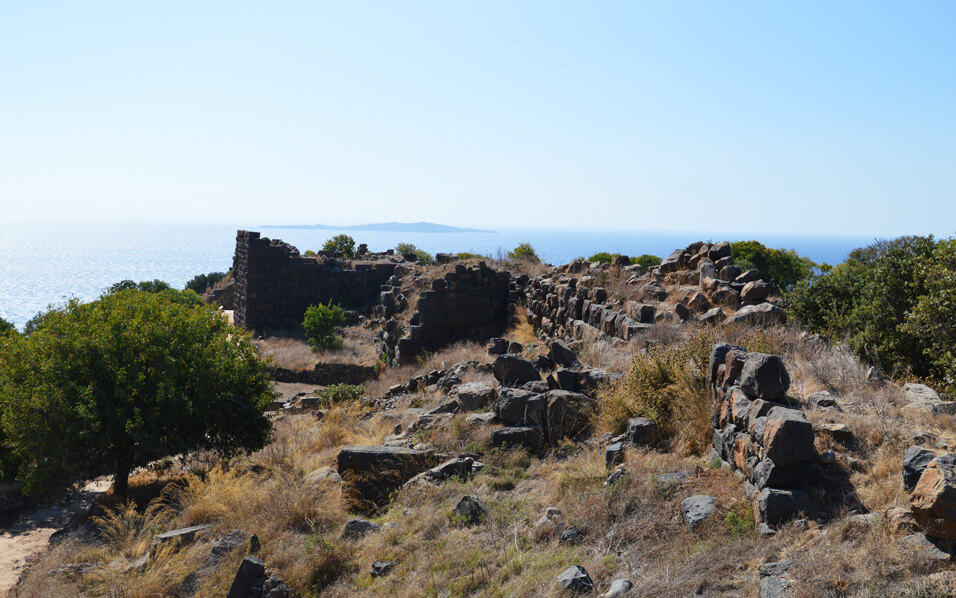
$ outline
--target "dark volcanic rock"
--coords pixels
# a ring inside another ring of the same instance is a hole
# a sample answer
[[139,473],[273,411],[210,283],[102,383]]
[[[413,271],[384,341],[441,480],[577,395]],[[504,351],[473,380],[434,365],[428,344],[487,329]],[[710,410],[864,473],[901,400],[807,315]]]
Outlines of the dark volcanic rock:
[[508,354],[499,356],[494,362],[493,371],[494,376],[502,386],[517,386],[528,382],[540,380],[540,375],[531,362],[517,355]]

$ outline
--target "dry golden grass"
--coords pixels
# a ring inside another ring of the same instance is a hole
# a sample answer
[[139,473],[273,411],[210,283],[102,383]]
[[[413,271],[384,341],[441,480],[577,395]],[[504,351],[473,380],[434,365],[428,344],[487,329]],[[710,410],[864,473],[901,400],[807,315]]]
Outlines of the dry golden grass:
[[378,358],[367,331],[359,326],[345,329],[343,336],[343,346],[339,349],[314,351],[303,339],[287,337],[271,337],[254,341],[263,357],[270,360],[272,365],[293,370],[311,370],[319,363],[353,363],[363,365],[373,365]]

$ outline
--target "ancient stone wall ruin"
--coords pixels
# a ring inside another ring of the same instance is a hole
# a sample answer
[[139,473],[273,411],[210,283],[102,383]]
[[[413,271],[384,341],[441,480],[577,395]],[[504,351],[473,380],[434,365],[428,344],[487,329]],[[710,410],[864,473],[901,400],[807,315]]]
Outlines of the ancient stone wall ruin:
[[[432,281],[431,289],[420,294],[415,313],[411,317],[406,335],[394,340],[394,359],[405,364],[425,350],[432,350],[457,340],[470,339],[486,339],[502,332],[508,323],[509,309],[509,284],[511,277],[509,272],[492,270],[482,262],[473,268],[458,264],[453,272],[447,272],[443,278]],[[389,301],[385,290],[382,303]]]
[[253,330],[297,330],[309,305],[331,301],[345,308],[357,309],[377,303],[380,289],[395,271],[396,264],[388,261],[357,263],[352,267],[345,261],[321,256],[317,258],[301,256],[296,248],[284,242],[260,237],[260,233],[240,230],[237,235],[237,242],[233,268],[235,279],[235,324]]

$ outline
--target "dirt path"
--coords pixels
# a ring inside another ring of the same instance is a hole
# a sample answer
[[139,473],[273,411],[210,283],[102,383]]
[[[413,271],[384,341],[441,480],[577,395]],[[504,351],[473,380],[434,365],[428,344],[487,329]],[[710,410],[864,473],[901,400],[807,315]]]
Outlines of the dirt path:
[[66,525],[70,517],[88,509],[95,497],[109,489],[111,481],[107,477],[87,483],[79,495],[66,505],[55,504],[23,516],[0,534],[0,596],[5,596],[15,584],[29,556],[46,549],[51,535]]

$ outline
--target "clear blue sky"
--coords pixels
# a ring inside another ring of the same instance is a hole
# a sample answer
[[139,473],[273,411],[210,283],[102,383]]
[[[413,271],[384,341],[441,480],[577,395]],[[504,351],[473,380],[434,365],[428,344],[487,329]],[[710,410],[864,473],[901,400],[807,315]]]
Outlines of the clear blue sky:
[[456,225],[770,233],[888,235],[956,232],[956,1],[634,2],[442,2],[5,2],[0,11],[0,219],[10,222],[55,218],[100,221],[331,223],[428,220]]

